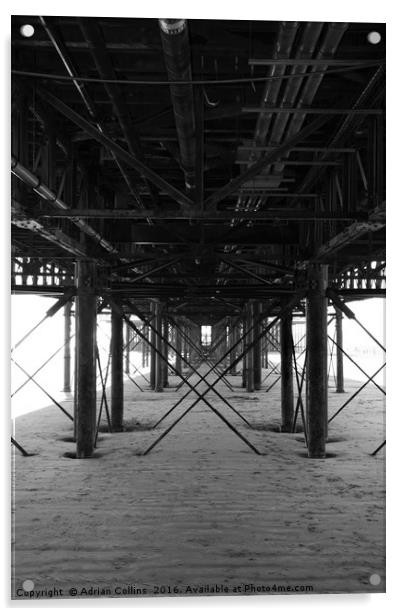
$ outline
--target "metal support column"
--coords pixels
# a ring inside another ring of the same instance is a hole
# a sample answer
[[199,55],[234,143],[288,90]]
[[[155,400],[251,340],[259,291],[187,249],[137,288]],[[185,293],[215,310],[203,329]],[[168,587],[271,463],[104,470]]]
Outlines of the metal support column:
[[130,329],[127,323],[125,325],[125,338],[126,342],[125,347],[125,368],[124,370],[126,374],[130,374],[130,354],[131,338],[131,334]]
[[71,392],[71,347],[70,343],[71,337],[71,314],[72,302],[68,301],[64,307],[64,373],[64,377],[63,392]]
[[306,318],[306,350],[307,354],[306,377],[306,415],[308,447],[308,455],[312,458],[325,458],[325,449],[327,434],[328,417],[327,398],[327,300],[326,296],[327,278],[327,266],[318,264],[310,265],[308,272],[309,282],[309,289],[307,293]]
[[[153,391],[155,389],[156,365],[156,354],[155,350],[156,344],[156,332],[154,328],[149,328],[150,352],[150,387]],[[151,316],[151,321],[155,329],[155,317],[156,303],[153,301],[150,302]]]
[[280,340],[281,362],[281,415],[282,419],[281,428],[281,432],[292,432],[294,416],[293,374],[293,350],[292,327],[292,315],[288,314],[281,319],[280,326]]
[[253,351],[254,387],[256,391],[261,389],[262,375],[262,356],[261,352],[262,346],[262,341],[259,335],[261,331],[261,325],[259,322],[261,310],[261,302],[254,302],[254,323],[253,340],[255,340]]
[[155,392],[163,392],[163,362],[162,358],[163,354],[163,344],[161,336],[162,334],[162,307],[160,302],[156,300],[155,305],[155,319],[154,326],[156,330],[155,341],[156,352],[155,353],[155,383],[154,388]]
[[[243,354],[242,361],[242,388],[246,388],[247,382],[246,376],[247,372],[247,354]],[[245,316],[242,321],[242,334],[243,336],[245,331],[246,332],[248,328],[247,324],[247,320],[246,316]],[[242,343],[242,352],[244,349],[244,347],[246,343],[246,339],[245,337]]]
[[343,316],[342,311],[337,307],[335,307],[336,321],[336,342],[337,346],[336,353],[336,393],[344,393],[344,383],[343,360],[343,322],[342,324]]
[[237,335],[237,329],[234,325],[234,318],[230,318],[229,323],[229,348],[231,349],[229,358],[229,362],[232,367],[229,373],[230,375],[235,376],[236,374],[236,367],[235,363],[236,355],[236,349],[235,344],[238,338]]
[[[254,392],[254,351],[252,346],[246,355],[246,388],[247,392]],[[254,307],[253,302],[249,301],[247,305],[247,329],[248,333],[246,337],[246,345],[252,345],[254,341],[255,335],[253,327],[254,319]]]
[[182,355],[183,351],[182,346],[182,342],[183,338],[180,334],[179,327],[182,325],[178,319],[178,325],[174,328],[175,334],[175,347],[176,351],[175,362],[175,368],[178,374],[182,375]]
[[[166,313],[163,317],[163,335],[166,341],[163,344],[163,353],[167,360],[168,359],[169,353],[168,340],[169,342],[169,325]],[[168,382],[168,365],[165,361],[162,364],[162,383],[164,388],[168,387],[169,383]]]
[[76,367],[75,390],[75,424],[76,452],[77,458],[89,457],[93,454],[96,429],[96,319],[97,307],[95,287],[96,275],[96,265],[92,262],[81,260],[76,263],[76,286],[77,290],[76,301]]
[[[198,358],[198,354],[197,350],[201,344],[201,327],[191,322],[189,333],[189,346],[190,344],[189,353],[189,359],[191,364],[194,365],[197,363]],[[190,340],[193,344],[191,346]]]
[[123,408],[124,396],[123,373],[123,320],[120,314],[112,309],[111,316],[111,419],[113,432],[123,431]]

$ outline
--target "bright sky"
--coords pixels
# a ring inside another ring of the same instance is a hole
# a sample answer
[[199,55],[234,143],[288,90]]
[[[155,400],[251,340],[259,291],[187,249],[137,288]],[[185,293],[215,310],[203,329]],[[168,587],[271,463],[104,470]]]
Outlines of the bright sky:
[[[48,319],[15,351],[14,358],[31,375],[50,355],[64,344],[64,325],[63,308],[56,315]],[[11,345],[15,344],[27,332],[42,319],[48,309],[55,303],[54,299],[35,296],[19,295],[11,297]],[[344,349],[356,359],[369,374],[373,374],[382,363],[382,353],[369,337],[355,322],[344,318]],[[380,342],[384,342],[385,323],[384,308],[386,302],[382,299],[369,299],[348,304],[358,318]],[[32,382],[21,389],[12,399],[12,417],[52,404],[49,398]],[[63,385],[63,350],[61,350],[35,378],[43,386],[58,400],[65,399],[65,394],[61,392]],[[110,325],[108,316],[98,318],[98,342],[101,354],[102,364],[106,365],[106,352]],[[19,368],[13,365],[11,373],[11,389],[13,393],[27,378]],[[345,359],[345,377],[360,380],[365,378]],[[377,380],[383,384],[385,375],[383,372]],[[72,320],[72,333],[74,330],[74,320]],[[72,341],[72,356],[75,342]],[[139,361],[139,357],[133,358],[134,361]]]

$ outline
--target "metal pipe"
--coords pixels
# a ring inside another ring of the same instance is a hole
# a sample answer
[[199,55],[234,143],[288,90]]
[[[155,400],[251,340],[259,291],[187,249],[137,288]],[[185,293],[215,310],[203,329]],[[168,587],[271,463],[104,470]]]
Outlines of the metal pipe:
[[[12,155],[11,160],[11,170],[13,174],[30,187],[44,200],[61,209],[66,210],[70,210],[67,204],[63,201],[46,185],[42,183],[39,177],[34,174],[17,160],[15,156]],[[106,250],[110,253],[116,254],[118,252],[116,248],[89,225],[79,218],[71,218],[72,222],[82,231],[93,239],[98,243]]]
[[[195,112],[193,90],[191,84],[181,85],[171,84],[170,90],[178,138],[181,164],[185,175],[185,184],[188,191],[192,192],[195,188]],[[191,81],[192,77],[189,38],[187,20],[183,19],[159,19],[162,44],[169,81]]]
[[[275,50],[273,56],[273,60],[287,59],[290,55],[299,26],[299,22],[282,22],[281,25]],[[278,79],[274,81],[267,81],[262,97],[261,106],[268,108],[275,105],[278,98],[282,81]],[[271,121],[271,116],[265,113],[260,115],[257,121],[254,139],[256,145],[264,145]],[[287,67],[283,65],[275,65],[270,67],[267,73],[267,77],[280,76],[284,76]]]
[[[297,60],[311,59],[323,28],[323,24],[318,22],[314,23],[310,22],[305,25],[302,42],[297,50],[296,57]],[[288,82],[279,107],[290,108],[294,106],[295,102],[303,83],[303,76],[293,79]],[[275,117],[270,137],[270,142],[275,144],[279,143],[283,140],[285,131],[289,118],[289,113],[287,112]],[[307,63],[300,66],[292,68],[292,74],[306,73],[309,67]],[[270,180],[270,186],[278,187],[281,182],[282,171],[276,179]],[[265,169],[265,174],[269,174],[271,167]],[[265,144],[266,133],[263,141]]]
[[[307,112],[301,113],[300,111],[311,106],[313,101],[325,75],[323,71],[327,69],[328,65],[322,67],[313,67],[311,70],[311,75],[306,79],[296,106],[296,112],[292,116],[284,138],[288,139],[299,132],[305,120]],[[341,23],[333,22],[328,25],[328,30],[316,58],[317,60],[332,59],[336,52],[342,38],[348,27],[348,23]],[[280,177],[283,171],[283,167],[280,163],[274,166],[275,173]],[[311,56],[314,50],[310,48],[307,55]],[[301,80],[296,79],[299,89],[301,85]],[[290,116],[287,115],[282,118],[281,122]],[[303,67],[307,70],[308,64]],[[280,181],[276,184],[280,184]]]

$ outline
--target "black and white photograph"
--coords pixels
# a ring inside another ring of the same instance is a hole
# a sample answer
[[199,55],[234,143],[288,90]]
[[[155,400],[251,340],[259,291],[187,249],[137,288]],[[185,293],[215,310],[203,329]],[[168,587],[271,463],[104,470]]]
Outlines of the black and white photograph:
[[11,598],[13,603],[117,599],[135,608],[144,599],[231,597],[386,593],[386,319],[386,21],[359,20],[271,19],[268,5],[264,17],[238,18],[230,12],[193,17],[165,4],[159,15],[136,12],[107,15],[66,14],[61,3],[49,14],[10,14],[11,238],[10,242],[11,422]]

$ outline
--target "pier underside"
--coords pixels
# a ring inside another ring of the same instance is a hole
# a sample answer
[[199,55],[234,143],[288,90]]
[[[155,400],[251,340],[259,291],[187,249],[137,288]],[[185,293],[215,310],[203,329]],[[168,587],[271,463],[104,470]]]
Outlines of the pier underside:
[[[385,360],[370,374],[348,355],[342,325],[349,320],[384,357],[384,343],[350,308],[350,302],[385,297],[385,24],[20,16],[12,17],[12,174],[11,219],[13,294],[51,297],[53,304],[13,347],[13,366],[46,394],[53,407],[18,418],[13,443],[17,462],[15,580],[29,579],[33,569],[63,588],[93,584],[114,587],[123,581],[148,589],[157,585],[278,583],[276,570],[293,585],[312,585],[315,592],[366,592],[372,573],[382,578],[373,591],[384,590],[383,474],[385,389],[376,378],[385,368]],[[64,402],[49,392],[25,366],[20,354],[34,331],[45,331],[49,319],[64,312]],[[107,354],[99,347],[99,323],[105,317],[110,324]],[[361,383],[347,381],[342,362],[351,361],[364,377]],[[24,36],[23,25],[33,26],[32,36]],[[134,350],[141,359],[131,366]]]

